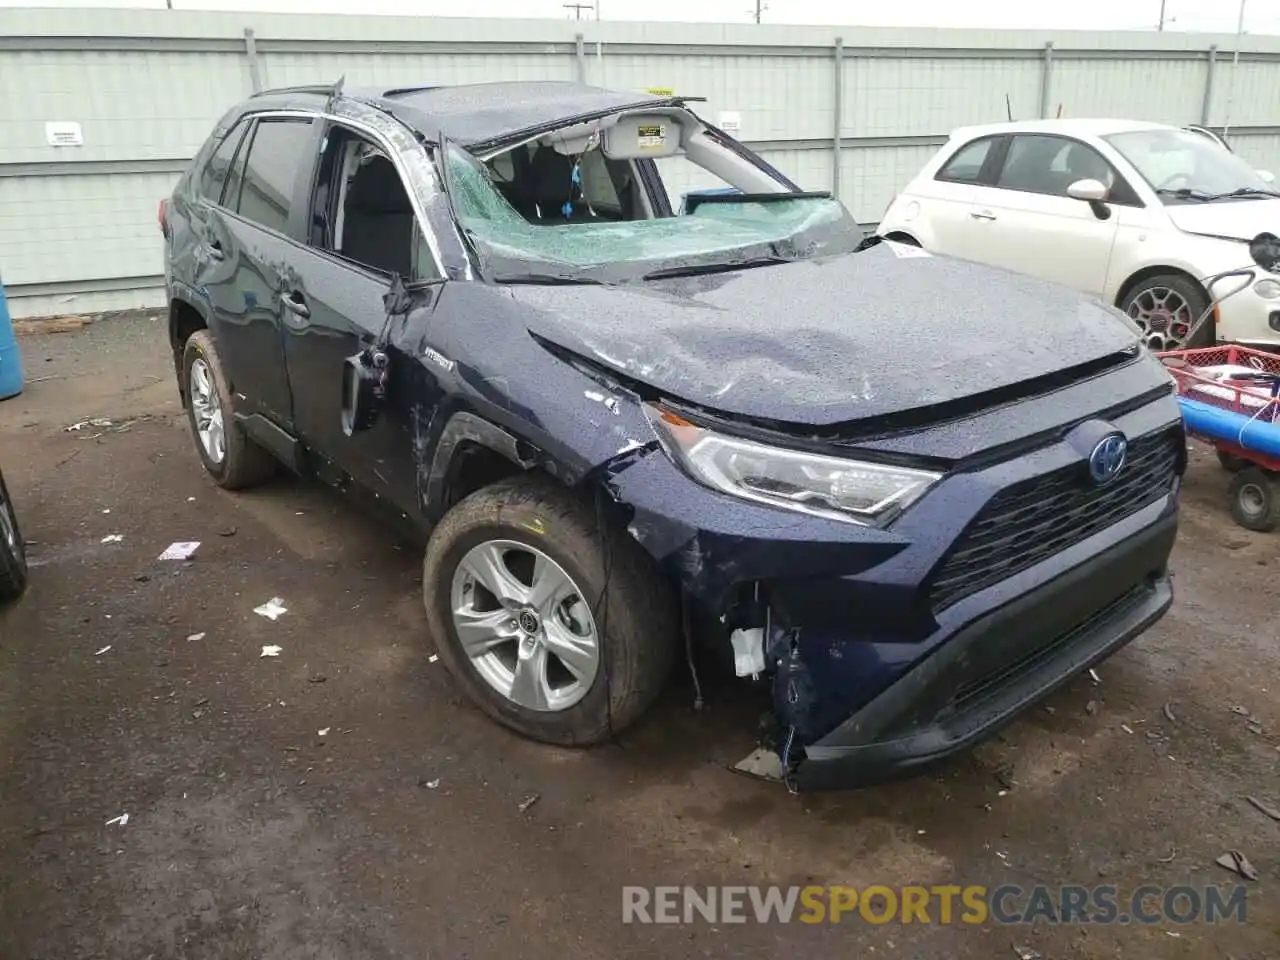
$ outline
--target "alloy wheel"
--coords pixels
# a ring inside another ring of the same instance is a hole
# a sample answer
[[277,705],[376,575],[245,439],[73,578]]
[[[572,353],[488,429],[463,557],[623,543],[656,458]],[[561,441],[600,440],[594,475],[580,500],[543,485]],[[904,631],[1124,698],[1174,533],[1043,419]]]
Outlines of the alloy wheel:
[[470,549],[455,569],[451,589],[451,611],[454,628],[462,648],[480,677],[512,703],[535,712],[554,712],[571,708],[589,692],[601,665],[601,645],[592,614],[579,587],[560,565],[538,549],[515,541],[488,540]]
[[1129,304],[1127,314],[1142,328],[1147,345],[1154,351],[1160,351],[1186,348],[1188,337],[1198,317],[1194,315],[1191,306],[1181,294],[1165,286],[1153,286],[1138,293]]
[[221,464],[225,456],[224,416],[219,395],[209,366],[203,358],[197,357],[192,363],[190,369],[190,395],[196,430],[201,444],[210,461],[216,465]]
[[0,540],[6,547],[11,555],[20,559],[23,555],[23,546],[18,536],[16,518],[11,504],[6,496],[4,488],[0,484]]

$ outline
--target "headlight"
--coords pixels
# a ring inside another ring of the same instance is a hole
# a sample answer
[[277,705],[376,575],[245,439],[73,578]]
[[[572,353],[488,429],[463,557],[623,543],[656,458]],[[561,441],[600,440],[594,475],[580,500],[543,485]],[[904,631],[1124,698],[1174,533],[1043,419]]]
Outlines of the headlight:
[[820,516],[867,525],[879,525],[893,519],[942,477],[939,473],[891,465],[812,454],[719,434],[695,425],[667,411],[645,407],[668,454],[696,480],[712,488],[740,498]]
[[1254,291],[1261,297],[1268,300],[1280,298],[1280,281],[1268,278],[1265,278],[1258,281],[1254,284]]

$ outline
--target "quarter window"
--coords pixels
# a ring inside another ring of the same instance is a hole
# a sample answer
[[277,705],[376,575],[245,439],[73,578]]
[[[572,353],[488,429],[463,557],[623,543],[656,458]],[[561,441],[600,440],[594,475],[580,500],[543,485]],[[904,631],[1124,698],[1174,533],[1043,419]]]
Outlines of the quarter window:
[[969,183],[977,182],[988,156],[996,141],[995,137],[987,137],[969,143],[954,154],[937,175],[936,179]]
[[[256,125],[244,167],[243,179],[235,209],[243,216],[266,228],[282,232],[287,232],[296,173],[305,165],[304,159],[311,140],[311,119],[261,119]],[[231,196],[228,190],[226,205],[231,206]]]
[[234,162],[236,153],[248,124],[246,120],[240,120],[224,137],[206,164],[201,177],[200,189],[201,195],[211,203],[220,205],[224,188]]

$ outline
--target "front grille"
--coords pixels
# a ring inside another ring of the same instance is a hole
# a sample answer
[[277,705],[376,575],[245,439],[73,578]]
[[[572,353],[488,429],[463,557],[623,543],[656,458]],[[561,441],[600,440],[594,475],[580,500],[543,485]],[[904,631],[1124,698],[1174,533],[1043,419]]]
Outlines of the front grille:
[[937,611],[1032,566],[1089,537],[1169,493],[1176,473],[1182,431],[1173,428],[1129,441],[1127,463],[1116,480],[1104,486],[1091,485],[1086,465],[1076,464],[1013,485],[993,497],[964,532],[935,572],[929,587],[929,601]]

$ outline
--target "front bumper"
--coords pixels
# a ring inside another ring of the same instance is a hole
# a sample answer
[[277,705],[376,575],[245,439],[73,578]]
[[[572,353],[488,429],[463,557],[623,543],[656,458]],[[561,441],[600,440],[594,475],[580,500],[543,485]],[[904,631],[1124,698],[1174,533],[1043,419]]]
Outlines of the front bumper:
[[[1252,283],[1249,288],[1219,303],[1216,330],[1217,340],[1271,348],[1280,347],[1280,299],[1264,299],[1254,292]],[[1227,290],[1231,281],[1224,281],[1223,285]]]
[[1168,609],[1174,596],[1165,565],[1176,535],[1176,515],[1170,514],[1141,532],[966,627],[829,734],[808,747],[796,775],[799,789],[825,789],[868,785],[954,753],[985,738],[1025,709],[1120,648],[1155,623]]

